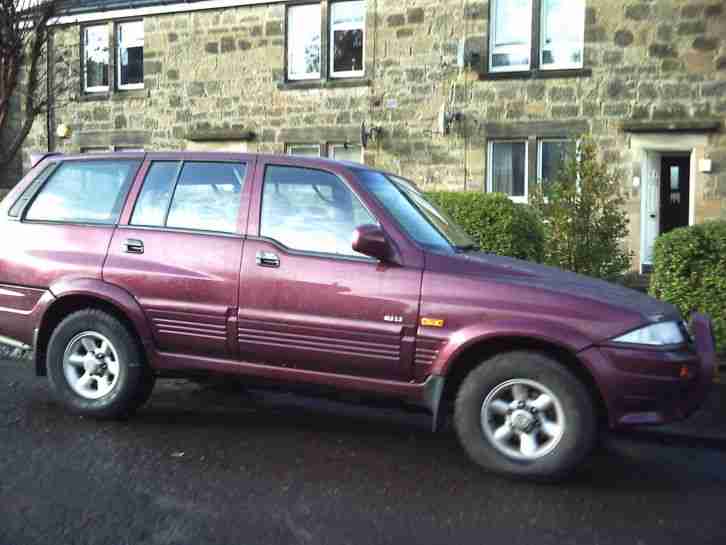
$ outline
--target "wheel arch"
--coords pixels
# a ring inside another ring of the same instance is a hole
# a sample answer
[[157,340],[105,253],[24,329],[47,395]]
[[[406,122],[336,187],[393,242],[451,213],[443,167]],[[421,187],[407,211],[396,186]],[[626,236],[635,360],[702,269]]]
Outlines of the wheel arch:
[[105,311],[120,320],[133,334],[138,341],[147,361],[151,364],[151,342],[146,316],[134,298],[125,290],[99,280],[89,279],[82,279],[77,283],[65,283],[51,288],[55,298],[44,311],[41,317],[35,339],[35,349],[34,360],[36,375],[47,376],[46,361],[46,349],[54,329],[64,318],[74,312],[88,308],[93,308]]
[[595,402],[598,420],[602,423],[607,423],[608,412],[606,403],[592,373],[571,348],[552,341],[534,337],[511,335],[502,335],[475,340],[469,343],[454,355],[451,360],[447,362],[444,385],[439,406],[441,411],[450,412],[457,392],[468,373],[487,360],[498,354],[522,350],[530,350],[544,353],[561,363],[579,379],[586,387]]

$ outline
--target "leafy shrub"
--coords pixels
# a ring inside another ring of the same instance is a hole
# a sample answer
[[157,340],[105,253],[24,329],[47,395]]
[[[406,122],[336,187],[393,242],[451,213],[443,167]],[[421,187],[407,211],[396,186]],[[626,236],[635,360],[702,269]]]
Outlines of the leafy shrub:
[[589,136],[580,140],[578,153],[566,158],[562,169],[553,179],[544,184],[537,184],[530,191],[531,196],[530,203],[543,221],[545,233],[544,261],[550,265],[595,277],[611,280],[617,279],[630,268],[630,253],[623,247],[622,242],[628,234],[628,219],[624,208],[625,200],[620,191],[620,176],[604,161],[598,157],[596,145]]
[[713,321],[719,351],[726,352],[726,220],[676,229],[660,236],[656,240],[654,250],[654,264],[650,290],[651,294],[670,302],[677,306],[685,316],[695,311],[702,312],[709,315]]
[[542,261],[543,234],[540,220],[527,205],[516,204],[503,194],[473,192],[428,192],[427,196],[446,211],[469,235],[485,252],[534,261]]

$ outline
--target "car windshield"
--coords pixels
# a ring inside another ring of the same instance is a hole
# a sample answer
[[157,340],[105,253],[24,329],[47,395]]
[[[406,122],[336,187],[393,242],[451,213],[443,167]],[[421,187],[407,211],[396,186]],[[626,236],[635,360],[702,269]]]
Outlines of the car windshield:
[[451,251],[465,251],[477,249],[476,243],[444,212],[431,202],[418,190],[414,184],[402,178],[373,171],[359,170],[358,175],[363,185],[393,216],[410,237],[428,249]]

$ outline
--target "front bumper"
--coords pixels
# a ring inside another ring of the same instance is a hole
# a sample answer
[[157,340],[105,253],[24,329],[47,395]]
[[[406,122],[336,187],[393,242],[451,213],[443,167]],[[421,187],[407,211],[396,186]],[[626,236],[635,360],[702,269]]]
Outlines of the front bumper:
[[593,375],[606,405],[610,427],[615,428],[637,425],[661,424],[686,418],[701,406],[712,384],[715,371],[715,345],[710,320],[701,314],[695,314],[692,319],[691,329],[694,339],[692,343],[681,348],[668,350],[657,348],[633,347],[611,344],[592,347],[580,353],[581,358]]

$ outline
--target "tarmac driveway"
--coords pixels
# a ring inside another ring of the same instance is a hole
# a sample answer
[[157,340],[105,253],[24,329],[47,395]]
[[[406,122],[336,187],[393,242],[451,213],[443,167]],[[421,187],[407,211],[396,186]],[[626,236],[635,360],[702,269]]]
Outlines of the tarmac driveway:
[[726,450],[713,446],[669,445],[633,437],[610,439],[573,481],[555,487],[511,482],[483,473],[468,461],[451,434],[431,435],[427,430],[428,418],[391,409],[372,409],[344,403],[265,391],[223,393],[182,381],[161,383],[149,404],[130,422],[97,422],[65,414],[52,400],[45,380],[36,379],[18,362],[0,361],[0,545],[47,544],[345,544],[559,544],[625,543],[629,544],[718,543],[726,542]]

